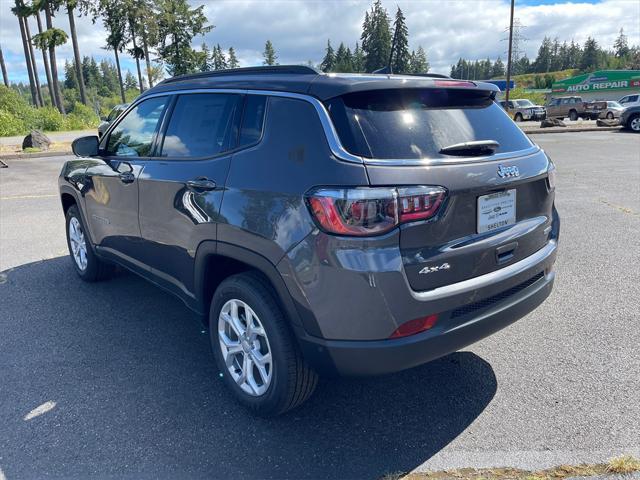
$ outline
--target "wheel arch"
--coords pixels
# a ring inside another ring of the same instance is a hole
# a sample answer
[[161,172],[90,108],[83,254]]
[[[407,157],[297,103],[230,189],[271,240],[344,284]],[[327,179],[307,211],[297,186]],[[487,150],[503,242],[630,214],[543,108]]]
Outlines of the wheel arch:
[[208,314],[212,297],[216,289],[222,281],[232,275],[247,271],[255,271],[262,275],[271,288],[275,298],[285,314],[294,330],[302,327],[301,319],[293,300],[277,268],[266,258],[250,250],[221,242],[205,241],[200,244],[196,253],[194,275],[194,288],[198,307],[202,314],[202,322],[208,322]]

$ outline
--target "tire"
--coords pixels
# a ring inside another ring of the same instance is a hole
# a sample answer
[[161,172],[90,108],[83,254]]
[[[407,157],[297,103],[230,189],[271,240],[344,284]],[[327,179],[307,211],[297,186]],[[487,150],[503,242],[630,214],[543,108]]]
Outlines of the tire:
[[[298,406],[308,399],[315,389],[318,376],[307,364],[303,358],[283,313],[268,282],[258,272],[248,272],[231,276],[222,282],[215,292],[211,303],[209,324],[211,345],[220,375],[237,400],[254,414],[266,417],[279,415]],[[245,337],[241,335],[247,333],[247,316],[251,317],[252,333]],[[270,354],[270,364],[264,359]],[[223,340],[230,349],[222,346]]]
[[105,262],[96,256],[90,241],[86,233],[86,229],[82,218],[76,205],[72,205],[67,211],[65,216],[66,222],[65,222],[68,247],[71,261],[78,276],[83,280],[87,282],[93,282],[107,279],[111,274],[113,270],[113,265]]
[[571,110],[569,113],[569,118],[571,121],[575,121],[578,120],[578,114],[576,110]]
[[633,132],[636,133],[640,133],[640,114],[636,114],[632,116],[628,120],[627,124],[627,128]]
[[518,113],[514,116],[514,121],[517,122],[522,122],[523,120],[522,114]]
[[611,112],[609,112],[606,114],[606,118],[610,120],[613,120],[614,118],[614,114]]

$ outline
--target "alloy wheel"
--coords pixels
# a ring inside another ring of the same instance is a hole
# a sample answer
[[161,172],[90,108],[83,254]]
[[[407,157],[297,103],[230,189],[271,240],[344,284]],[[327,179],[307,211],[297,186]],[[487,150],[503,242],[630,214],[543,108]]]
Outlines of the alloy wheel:
[[638,132],[640,131],[640,116],[637,116],[633,118],[630,123],[630,127],[633,131]]
[[273,376],[273,365],[270,345],[264,328],[259,318],[249,305],[238,299],[231,299],[224,304],[220,312],[218,322],[218,338],[223,358],[229,374],[239,387],[247,394],[253,396],[260,396],[267,392]]
[[78,268],[82,271],[86,270],[88,261],[87,258],[87,248],[85,236],[81,225],[79,221],[76,217],[72,217],[69,222],[68,230],[72,256]]

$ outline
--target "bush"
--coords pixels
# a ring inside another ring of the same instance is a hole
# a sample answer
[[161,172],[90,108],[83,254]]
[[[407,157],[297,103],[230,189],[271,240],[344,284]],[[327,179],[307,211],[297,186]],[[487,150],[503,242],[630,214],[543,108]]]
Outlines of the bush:
[[62,115],[56,108],[49,106],[38,109],[34,108],[21,96],[14,90],[0,84],[0,136],[10,136],[26,134],[31,130],[35,129],[46,131],[78,130],[97,127],[99,119],[93,109],[78,102],[72,104],[68,115]]
[[97,128],[100,120],[96,113],[89,107],[80,103],[75,103],[71,112],[68,116],[67,119],[70,124],[72,123],[76,126],[70,128]]
[[12,136],[24,134],[27,130],[27,128],[23,121],[4,109],[0,109],[0,137],[5,136]]
[[55,131],[64,130],[66,127],[66,119],[58,110],[52,107],[44,107],[37,110],[37,115],[36,124],[30,127],[45,131]]

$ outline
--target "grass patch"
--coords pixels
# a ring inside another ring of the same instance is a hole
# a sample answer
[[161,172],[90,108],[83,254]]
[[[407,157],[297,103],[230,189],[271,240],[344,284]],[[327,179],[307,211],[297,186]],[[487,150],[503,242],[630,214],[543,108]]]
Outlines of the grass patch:
[[635,472],[640,471],[640,460],[637,459],[631,456],[622,456],[610,460],[608,464],[608,471],[611,473],[622,474],[626,474]]
[[512,468],[501,468],[477,469],[469,468],[455,469],[433,472],[411,473],[403,475],[396,473],[384,475],[383,480],[394,480],[398,479],[409,480],[442,480],[449,479],[472,480],[561,480],[569,477],[582,476],[586,477],[599,475],[626,474],[640,471],[640,460],[630,456],[622,456],[611,459],[608,463],[598,464],[563,465],[539,471],[530,471]]

